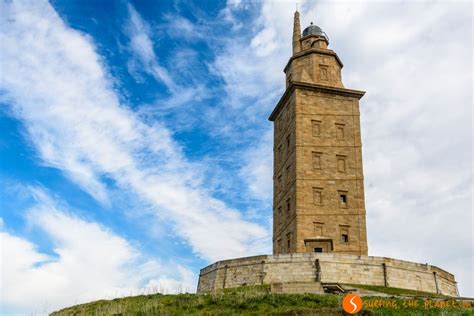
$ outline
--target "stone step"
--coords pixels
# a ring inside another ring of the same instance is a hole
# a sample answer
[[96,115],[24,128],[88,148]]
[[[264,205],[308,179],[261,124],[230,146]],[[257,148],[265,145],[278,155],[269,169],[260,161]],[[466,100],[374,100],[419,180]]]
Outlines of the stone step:
[[307,293],[322,294],[325,292],[320,282],[286,282],[282,283],[271,283],[271,293],[279,293],[300,294]]

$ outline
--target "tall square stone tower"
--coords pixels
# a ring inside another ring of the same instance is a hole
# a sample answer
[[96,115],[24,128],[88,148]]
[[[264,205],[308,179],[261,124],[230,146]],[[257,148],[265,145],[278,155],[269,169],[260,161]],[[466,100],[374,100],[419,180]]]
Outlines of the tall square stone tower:
[[295,11],[293,37],[293,54],[284,70],[286,77],[286,90],[268,119],[274,122],[274,143],[273,254],[301,252],[333,252],[363,255],[368,254],[361,144],[359,101],[365,92],[345,88],[341,79],[342,62],[334,51],[328,49],[328,37],[318,26],[311,24],[301,34],[299,13]]

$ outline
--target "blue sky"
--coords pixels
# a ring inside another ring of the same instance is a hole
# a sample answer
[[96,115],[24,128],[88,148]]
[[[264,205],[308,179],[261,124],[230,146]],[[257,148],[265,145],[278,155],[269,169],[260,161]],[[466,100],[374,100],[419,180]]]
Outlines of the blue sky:
[[[1,1],[0,52],[0,220],[2,255],[1,310],[7,312],[43,312],[90,300],[158,291],[175,292],[195,290],[199,269],[216,260],[271,252],[272,162],[272,126],[267,117],[284,91],[283,69],[291,53],[293,2],[195,1],[103,1],[99,2],[67,1]],[[346,87],[368,91],[361,104],[369,247],[369,254],[432,263],[456,274],[461,294],[473,296],[472,262],[472,4],[467,2],[450,3],[403,3],[300,2],[303,27],[313,21],[328,33],[332,47],[344,63],[343,80]]]

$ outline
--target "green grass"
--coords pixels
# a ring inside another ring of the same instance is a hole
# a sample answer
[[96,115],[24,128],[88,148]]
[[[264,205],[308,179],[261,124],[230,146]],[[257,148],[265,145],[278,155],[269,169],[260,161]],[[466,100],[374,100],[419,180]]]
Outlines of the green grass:
[[71,315],[273,315],[312,315],[311,312],[317,311],[322,315],[341,315],[339,297],[331,295],[312,295],[308,294],[302,295],[284,295],[272,294],[265,291],[246,289],[242,291],[228,290],[210,294],[191,294],[163,295],[159,294],[142,296],[130,297],[108,301],[103,300],[75,306],[52,314],[56,316]]
[[[228,289],[214,293],[206,294],[189,294],[167,295],[158,294],[129,297],[111,300],[103,300],[71,307],[51,314],[55,316],[104,315],[230,315],[346,315],[341,308],[342,296],[329,294],[325,295],[309,294],[280,294],[270,293],[268,286],[258,287],[251,286],[234,289]],[[357,315],[474,315],[474,310],[473,306],[460,308],[435,308],[425,309],[423,300],[411,300],[418,301],[417,307],[403,308],[403,300],[374,297],[369,298],[363,298],[363,302],[372,303],[372,308],[364,309]],[[383,304],[388,305],[397,304],[398,308],[378,306]]]

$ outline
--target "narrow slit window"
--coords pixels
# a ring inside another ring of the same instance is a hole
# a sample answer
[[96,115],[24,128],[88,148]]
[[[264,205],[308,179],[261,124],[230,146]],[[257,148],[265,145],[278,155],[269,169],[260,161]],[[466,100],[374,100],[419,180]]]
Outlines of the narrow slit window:
[[290,165],[286,167],[286,172],[285,170],[286,178],[285,180],[286,182],[287,187],[290,183]]
[[291,245],[291,233],[288,233],[287,236],[287,251],[290,251]]
[[341,208],[347,208],[348,201],[348,197],[347,192],[341,192],[340,190],[339,195],[339,204]]
[[340,226],[341,242],[342,243],[349,243],[349,228],[346,226],[342,226],[341,228]]
[[286,139],[287,153],[290,153],[291,145],[291,140],[290,136],[292,135],[288,135]]
[[288,199],[287,202],[287,217],[290,217],[291,209],[291,199]]

